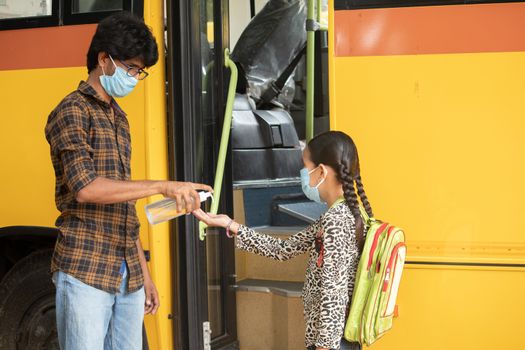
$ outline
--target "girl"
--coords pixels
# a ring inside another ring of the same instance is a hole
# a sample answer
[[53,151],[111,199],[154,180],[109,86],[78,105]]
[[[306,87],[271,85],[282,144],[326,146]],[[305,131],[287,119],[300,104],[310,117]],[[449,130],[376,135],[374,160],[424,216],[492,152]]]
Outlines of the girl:
[[216,215],[208,214],[199,209],[193,212],[196,217],[210,226],[222,227],[236,235],[238,248],[278,260],[284,261],[306,252],[310,255],[306,271],[305,281],[302,295],[303,299],[306,328],[305,343],[308,350],[351,349],[355,350],[360,349],[359,343],[350,343],[342,338],[354,284],[357,267],[364,241],[363,222],[359,213],[358,195],[368,215],[372,216],[372,211],[362,185],[357,149],[351,138],[343,132],[330,131],[319,135],[310,141],[303,153],[304,167],[301,171],[302,190],[308,198],[317,202],[326,202],[329,208],[319,219],[304,230],[284,240],[258,233],[249,228],[237,223],[225,215]]

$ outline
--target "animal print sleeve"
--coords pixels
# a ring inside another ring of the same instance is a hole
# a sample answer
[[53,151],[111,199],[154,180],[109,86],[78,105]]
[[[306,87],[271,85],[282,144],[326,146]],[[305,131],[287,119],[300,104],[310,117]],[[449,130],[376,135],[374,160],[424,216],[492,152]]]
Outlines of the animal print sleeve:
[[240,225],[237,235],[237,248],[277,260],[282,261],[288,260],[307,251],[312,245],[315,238],[318,220],[305,229],[287,239],[280,239],[264,234],[258,233],[244,225]]
[[333,215],[324,219],[322,223],[323,237],[323,261],[320,267],[320,305],[316,346],[332,349],[338,349],[343,335],[347,305],[349,301],[348,290],[349,278],[355,278],[350,275],[350,268],[353,264],[353,260],[357,258],[358,254],[355,242],[355,226],[353,220],[350,222],[339,216]]

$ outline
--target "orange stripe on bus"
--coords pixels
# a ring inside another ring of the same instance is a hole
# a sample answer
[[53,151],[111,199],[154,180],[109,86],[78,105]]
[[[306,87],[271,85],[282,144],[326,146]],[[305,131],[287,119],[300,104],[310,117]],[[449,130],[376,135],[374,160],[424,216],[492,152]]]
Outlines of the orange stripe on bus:
[[85,25],[65,26],[55,27],[0,31],[0,45],[2,54],[0,56],[0,70],[34,69],[41,68],[73,67],[86,65],[86,55],[92,38],[96,29],[96,24]]
[[350,56],[397,55],[454,53],[505,52],[525,51],[525,3],[506,3],[502,4],[464,5],[395,8],[335,11],[335,56]]

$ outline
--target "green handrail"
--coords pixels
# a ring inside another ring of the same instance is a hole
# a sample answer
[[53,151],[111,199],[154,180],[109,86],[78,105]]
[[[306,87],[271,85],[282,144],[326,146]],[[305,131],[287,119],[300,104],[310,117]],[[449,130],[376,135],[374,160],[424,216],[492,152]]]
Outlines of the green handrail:
[[[314,128],[314,87],[315,47],[315,29],[311,28],[307,28],[307,57],[306,78],[307,82],[306,87],[306,124],[305,133],[307,143],[313,138]],[[307,15],[307,21],[315,21],[315,0],[308,0]]]
[[307,143],[313,138],[314,134],[314,92],[315,56],[315,30],[327,31],[328,28],[321,25],[322,0],[308,0],[307,9],[307,46],[306,59],[307,63],[306,68],[306,127],[305,133]]
[[[232,114],[238,75],[237,68],[234,62],[230,58],[229,49],[225,49],[224,56],[225,67],[230,69],[231,73],[225,111],[218,158],[213,189],[214,189],[214,193],[210,211],[213,214],[217,214],[220,200],[225,164],[231,130]],[[200,221],[199,226],[199,236],[200,240],[204,240],[206,233],[205,231],[208,226],[204,223]]]

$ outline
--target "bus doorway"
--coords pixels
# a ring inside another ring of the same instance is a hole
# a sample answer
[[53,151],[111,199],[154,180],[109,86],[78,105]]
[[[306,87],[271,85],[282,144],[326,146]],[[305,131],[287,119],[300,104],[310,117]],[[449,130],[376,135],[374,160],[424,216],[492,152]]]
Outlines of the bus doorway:
[[[302,150],[306,140],[306,64],[305,60],[307,1],[276,1],[260,2],[256,11],[235,1],[226,2],[203,0],[189,4],[171,3],[168,12],[168,67],[171,155],[172,178],[213,184],[219,176],[216,172],[224,118],[231,73],[225,67],[224,52],[228,47],[239,73],[233,104],[233,117],[218,211],[235,217],[238,221],[278,236],[286,237],[319,217],[325,208],[306,199],[300,188],[299,171],[302,167]],[[208,229],[205,241],[199,241],[197,223],[192,217],[177,223],[174,236],[175,305],[175,342],[180,348],[201,349],[239,346],[248,349],[279,348],[280,344],[288,344],[286,348],[293,349],[301,346],[304,333],[300,298],[305,266],[304,256],[282,265],[234,250],[234,241],[225,236],[224,230]],[[320,102],[316,103],[314,129],[315,134],[328,129],[327,80],[322,78],[327,69],[327,50],[326,32],[317,32],[316,97]],[[268,99],[263,95],[276,84],[280,90]]]
[[[299,178],[306,135],[306,64],[305,60],[306,30],[306,1],[264,1],[251,8],[236,1],[225,2],[202,0],[190,4],[170,3],[168,10],[168,103],[172,178],[213,184],[217,177],[216,170],[230,76],[229,70],[225,68],[224,50],[231,47],[231,57],[238,69],[239,77],[233,103],[233,118],[218,211],[274,235],[286,237],[319,217],[325,208],[311,202],[302,194]],[[224,230],[208,229],[205,240],[200,242],[197,222],[188,216],[173,227],[175,293],[174,298],[175,348],[204,349],[240,348],[253,349],[276,349],[285,343],[290,350],[302,347],[304,329],[300,298],[305,266],[304,256],[282,265],[234,250],[234,240],[226,238]],[[316,99],[314,134],[328,130],[327,59],[327,32],[317,32]],[[263,93],[280,79],[284,84],[271,99],[264,101]]]
[[[228,2],[209,0],[200,0],[188,2],[168,2],[168,44],[168,123],[170,146],[170,171],[173,178],[210,184],[214,181],[225,100],[224,86],[228,85],[229,78],[224,68],[224,49],[228,47]],[[176,349],[238,349],[236,329],[234,252],[233,241],[228,239],[221,230],[208,228],[206,239],[201,241],[199,237],[198,222],[189,215],[184,219],[179,219],[172,227],[173,246],[174,310],[174,343]],[[224,189],[220,199],[219,212],[232,213],[231,175],[227,169],[224,178]]]

